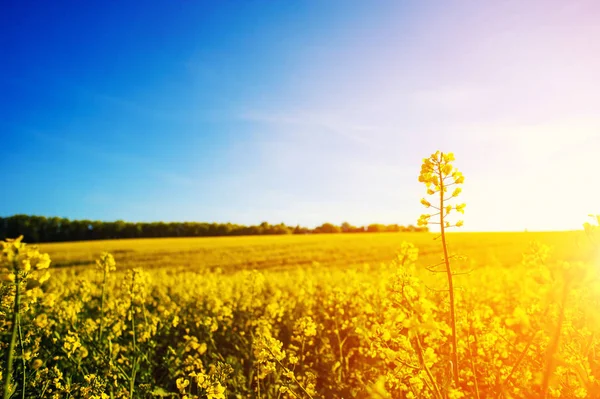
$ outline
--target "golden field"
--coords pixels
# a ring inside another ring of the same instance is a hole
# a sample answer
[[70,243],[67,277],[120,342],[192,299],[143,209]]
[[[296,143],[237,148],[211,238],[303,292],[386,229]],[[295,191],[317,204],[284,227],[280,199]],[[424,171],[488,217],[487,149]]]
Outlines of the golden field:
[[[434,240],[436,233],[362,233],[358,234],[338,234],[179,238],[133,239],[42,244],[40,250],[49,254],[53,262],[53,267],[82,267],[93,265],[101,252],[111,252],[120,268],[142,267],[146,269],[167,268],[174,270],[204,271],[218,269],[228,272],[244,270],[279,270],[316,265],[327,268],[356,266],[366,263],[373,265],[387,263],[395,257],[403,241],[414,243],[420,250],[421,258],[424,263],[436,263],[441,256],[439,240]],[[531,241],[539,241],[553,247],[557,256],[563,259],[581,260],[583,256],[579,248],[588,241],[583,231],[567,232],[469,233],[448,233],[452,250],[466,256],[477,266],[495,262],[509,266],[519,261]]]
[[[39,253],[48,253],[52,262],[48,281],[38,275],[46,271],[43,256],[16,243],[4,244],[5,261],[14,248],[31,265],[27,275],[29,289],[22,285],[14,361],[7,397],[96,398],[297,398],[446,398],[597,397],[600,390],[600,316],[600,267],[588,236],[582,231],[555,233],[456,233],[447,235],[450,252],[467,258],[454,260],[460,385],[452,385],[452,367],[448,360],[449,319],[443,273],[432,273],[425,268],[440,261],[441,248],[433,233],[401,233],[123,240],[50,244],[39,245]],[[9,335],[14,293],[7,278],[3,284],[0,329]],[[2,353],[11,342],[5,338]],[[2,377],[8,374],[3,362]]]

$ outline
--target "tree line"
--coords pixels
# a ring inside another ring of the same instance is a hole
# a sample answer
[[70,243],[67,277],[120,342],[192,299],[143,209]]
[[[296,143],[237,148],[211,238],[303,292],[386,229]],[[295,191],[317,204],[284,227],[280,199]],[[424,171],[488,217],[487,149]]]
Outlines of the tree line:
[[0,217],[0,239],[12,238],[23,235],[25,242],[33,243],[132,238],[230,236],[255,235],[311,234],[332,233],[396,232],[425,232],[429,230],[425,227],[403,226],[396,224],[373,224],[366,226],[354,226],[346,222],[338,226],[331,223],[325,223],[315,228],[310,228],[299,226],[289,226],[282,223],[273,225],[266,222],[256,225],[247,226],[229,223],[175,222],[127,222],[120,220],[112,222],[84,220],[71,220],[66,218],[23,215],[15,215],[7,217]]

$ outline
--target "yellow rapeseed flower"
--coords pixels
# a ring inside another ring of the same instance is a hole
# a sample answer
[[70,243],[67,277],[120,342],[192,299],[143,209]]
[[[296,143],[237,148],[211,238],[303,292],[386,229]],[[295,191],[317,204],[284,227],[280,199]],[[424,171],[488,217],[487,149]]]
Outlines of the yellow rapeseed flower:
[[100,270],[107,274],[111,272],[116,270],[116,263],[114,259],[113,255],[107,252],[103,252],[98,260],[96,260],[96,269]]

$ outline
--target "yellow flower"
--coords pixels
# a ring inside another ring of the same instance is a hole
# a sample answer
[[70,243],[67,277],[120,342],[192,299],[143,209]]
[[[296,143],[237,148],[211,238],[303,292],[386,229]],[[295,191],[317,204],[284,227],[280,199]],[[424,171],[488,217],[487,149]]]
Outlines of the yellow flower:
[[447,163],[442,168],[442,173],[445,175],[450,175],[453,169],[453,166],[451,164]]
[[39,369],[43,364],[43,361],[41,359],[37,358],[32,363],[31,367],[35,370]]
[[39,314],[34,320],[34,324],[38,327],[43,329],[44,328],[48,325],[48,318],[46,314],[42,313],[43,314]]
[[305,337],[312,337],[316,336],[317,332],[317,328],[316,324],[310,316],[306,316],[299,319],[295,324],[294,329],[294,333],[297,335],[301,335]]
[[190,383],[188,379],[180,378],[176,380],[177,389],[181,392],[183,392],[188,385],[189,387],[189,383]]
[[113,255],[107,252],[103,252],[100,256],[100,257],[101,258],[96,261],[96,269],[100,270],[107,274],[111,272],[116,270],[116,263],[114,259]]
[[225,399],[225,388],[220,384],[217,382],[216,384],[211,386],[206,390],[207,398],[208,399]]
[[425,214],[421,215],[417,223],[419,227],[420,226],[427,226],[428,222],[430,218],[430,215],[428,214]]

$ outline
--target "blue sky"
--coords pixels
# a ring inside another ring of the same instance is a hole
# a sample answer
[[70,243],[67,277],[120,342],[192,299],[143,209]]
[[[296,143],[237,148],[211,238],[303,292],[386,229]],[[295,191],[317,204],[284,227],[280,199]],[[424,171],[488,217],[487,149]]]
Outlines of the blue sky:
[[252,224],[264,221],[314,226],[323,222],[414,224],[422,211],[419,201],[425,190],[417,180],[422,158],[439,149],[456,152],[456,166],[464,172],[465,230],[537,230],[578,228],[589,213],[600,212],[600,193],[597,174],[600,151],[600,24],[600,8],[595,1],[470,2],[332,1],[252,1],[39,2],[10,0],[0,15],[0,136],[0,166],[4,172],[0,203],[0,216],[20,213],[105,220],[154,221],[213,221]]

